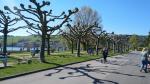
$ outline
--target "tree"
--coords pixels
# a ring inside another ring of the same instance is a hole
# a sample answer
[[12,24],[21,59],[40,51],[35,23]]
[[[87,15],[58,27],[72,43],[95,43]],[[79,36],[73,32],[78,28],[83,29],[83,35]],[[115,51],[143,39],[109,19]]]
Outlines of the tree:
[[72,44],[70,45],[71,47],[71,52],[73,55],[74,51],[74,47],[75,39],[73,35],[72,36],[72,32],[71,34],[69,30],[65,32],[61,30],[61,35],[66,39],[69,44]]
[[132,48],[133,49],[137,49],[138,45],[138,39],[137,35],[133,34],[135,35],[132,35],[129,39],[129,43],[131,44]]
[[96,38],[96,55],[98,55],[99,51],[100,37],[101,39],[102,35],[107,31],[103,30],[102,31],[102,27],[96,27],[98,28],[94,28],[92,31],[93,36]]
[[3,41],[3,53],[6,54],[7,52],[7,47],[6,49],[7,45],[7,37],[8,33],[12,32],[21,28],[25,28],[25,26],[15,27],[17,28],[10,28],[13,26],[16,24],[17,24],[17,22],[21,19],[17,18],[11,18],[11,13],[2,11],[1,9],[0,12],[0,29],[1,27],[0,32],[3,33],[4,36]]
[[50,55],[50,38],[51,34],[55,31],[51,31],[47,33],[47,39],[46,37],[47,41],[47,55]]
[[[28,7],[25,7],[24,4],[20,4],[20,8],[14,7],[14,10],[16,10],[16,12],[11,11],[6,5],[5,8],[7,10],[8,10],[14,14],[19,16],[21,19],[25,21],[29,28],[31,30],[40,35],[41,35],[41,47],[40,56],[41,62],[45,62],[45,54],[44,56],[45,46],[46,38],[48,34],[48,32],[50,32],[60,29],[65,23],[70,21],[70,16],[77,12],[78,12],[78,8],[75,8],[75,10],[68,10],[68,14],[67,14],[64,12],[63,12],[59,15],[57,16],[52,14],[52,10],[47,11],[45,7],[50,5],[50,2],[48,1],[42,1],[42,3],[37,2],[37,0],[31,0],[29,1],[33,4],[32,5],[28,5]],[[50,26],[52,22],[53,24],[56,20],[57,21],[57,25],[53,26]],[[58,23],[59,22],[61,23]]]
[[67,25],[70,30],[70,33],[72,33],[72,35],[76,38],[77,42],[77,56],[80,56],[80,47],[81,39],[83,39],[83,37],[87,35],[92,29],[92,28],[97,27],[98,27],[99,21],[98,13],[90,8],[90,7],[85,6],[84,8],[83,6],[79,12],[75,14],[74,22],[73,25],[67,24],[69,25]]
[[116,53],[116,41],[115,36],[116,36],[114,32],[112,32],[112,37],[111,35],[112,39],[113,49],[113,53]]

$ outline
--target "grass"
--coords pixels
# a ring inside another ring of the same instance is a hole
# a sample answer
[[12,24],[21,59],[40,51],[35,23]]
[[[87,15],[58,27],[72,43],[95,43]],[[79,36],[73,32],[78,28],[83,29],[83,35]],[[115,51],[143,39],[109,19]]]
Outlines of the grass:
[[[14,64],[13,66],[4,68],[0,68],[0,79],[2,78],[11,76],[25,73],[30,72],[31,72],[44,69],[51,68],[59,66],[68,64],[73,63],[85,61],[99,58],[102,56],[100,54],[99,56],[93,55],[89,55],[85,53],[87,52],[81,52],[81,57],[78,57],[74,55],[76,54],[71,54],[70,51],[66,51],[66,52],[53,53],[52,55],[48,56],[45,57],[47,62],[48,63],[41,63],[37,60],[34,59],[31,64],[16,64],[17,60],[17,58],[29,56],[31,56],[30,53],[26,52],[20,53],[13,53],[9,56],[9,60],[7,61],[15,63]],[[118,53],[116,54],[112,54],[114,53],[110,52],[109,57],[111,57],[117,55],[118,55]]]
[[[46,56],[46,61],[49,63],[41,63],[37,60],[33,60],[31,64],[15,64],[13,66],[4,68],[0,68],[0,78],[8,77],[11,76],[20,74],[34,71],[45,69],[55,67],[62,65],[64,65],[77,62],[85,61],[93,59],[99,58],[99,56],[93,55],[94,56],[89,56],[85,54],[80,57],[73,56],[73,55],[68,52],[63,52],[65,53],[55,53],[50,56]],[[28,56],[27,53],[23,53],[22,55],[21,53],[17,54],[19,53],[15,54],[16,53],[12,54],[9,58],[9,62],[14,62],[16,63],[16,58],[22,56]]]

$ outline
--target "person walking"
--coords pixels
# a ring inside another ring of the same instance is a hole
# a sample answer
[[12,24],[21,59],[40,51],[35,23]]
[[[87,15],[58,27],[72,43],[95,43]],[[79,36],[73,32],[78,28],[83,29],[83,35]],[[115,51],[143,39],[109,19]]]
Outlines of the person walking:
[[143,69],[145,72],[146,74],[147,72],[148,60],[148,53],[147,48],[143,48],[142,52],[141,61],[142,65],[140,71],[141,73]]
[[104,47],[102,52],[104,61],[104,63],[107,62],[108,52],[108,48]]

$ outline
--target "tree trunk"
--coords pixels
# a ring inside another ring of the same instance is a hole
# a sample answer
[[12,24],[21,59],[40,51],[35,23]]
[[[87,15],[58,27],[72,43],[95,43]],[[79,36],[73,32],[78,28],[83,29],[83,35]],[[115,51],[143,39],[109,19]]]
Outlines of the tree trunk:
[[121,43],[121,53],[123,53],[124,47],[123,48],[123,43]]
[[4,42],[3,49],[3,53],[6,54],[7,52],[7,34],[4,34],[4,40],[3,44]]
[[50,55],[50,35],[47,35],[47,55]]
[[116,49],[115,51],[116,47],[115,42],[113,42],[113,53],[116,53]]
[[99,47],[99,38],[97,38],[96,47],[96,55],[98,55],[99,51],[98,53],[99,49],[98,51]]
[[117,52],[119,53],[120,52],[119,47],[119,43],[117,43]]
[[41,45],[40,58],[41,62],[45,62],[45,52],[44,54],[45,50],[45,39],[46,35],[44,34],[43,34],[41,39],[42,41]]
[[74,43],[72,39],[71,42],[72,48],[71,46],[72,55],[74,52]]
[[3,44],[3,54],[6,54],[7,52],[7,26],[5,26],[3,33],[4,33]]
[[118,46],[118,53],[121,53],[121,45],[119,41]]
[[110,49],[110,41],[108,39],[108,47],[106,48]]
[[[3,53],[6,58],[7,55],[7,32],[8,34],[7,30],[8,26],[6,24],[5,27],[3,31],[4,35],[3,42]],[[8,66],[7,65],[7,61],[8,60],[4,61],[4,67]]]
[[77,45],[77,56],[80,57],[80,44],[81,38],[78,38]]
[[86,42],[87,49],[89,49],[89,41]]
[[87,47],[86,42],[83,42],[83,50],[86,51],[87,49]]

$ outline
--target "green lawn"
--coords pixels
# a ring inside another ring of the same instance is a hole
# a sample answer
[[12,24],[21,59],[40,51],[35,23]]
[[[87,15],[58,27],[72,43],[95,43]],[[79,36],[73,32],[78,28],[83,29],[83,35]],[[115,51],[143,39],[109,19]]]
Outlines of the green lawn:
[[84,61],[98,58],[101,56],[94,56],[96,55],[90,56],[84,53],[82,53],[81,57],[77,57],[69,52],[64,52],[62,53],[55,53],[50,56],[46,56],[46,61],[49,63],[41,63],[37,60],[33,60],[31,64],[16,64],[16,60],[17,62],[16,58],[19,57],[24,56],[28,56],[31,54],[29,53],[16,53],[16,54],[14,53],[10,55],[9,62],[14,62],[14,65],[10,67],[2,68],[0,68],[0,78],[2,78],[14,75],[25,73],[39,70],[43,69],[50,68],[58,66],[72,63]]
[[[47,63],[40,63],[39,60],[34,59],[31,64],[17,64],[17,59],[21,57],[31,57],[31,53],[27,52],[17,53],[12,53],[10,54],[8,62],[11,63],[13,63],[13,66],[4,68],[0,68],[0,78],[8,77],[11,76],[20,74],[24,73],[31,72],[39,70],[51,68],[56,67],[63,65],[69,64],[72,63],[80,62],[89,60],[96,59],[101,57],[101,55],[98,56],[94,55],[89,55],[85,53],[87,52],[81,52],[81,57],[77,57],[75,54],[71,54],[71,52],[69,51],[65,51],[67,52],[61,52],[53,53],[49,56],[46,56],[46,59]],[[113,56],[115,55],[111,52],[109,56]]]

